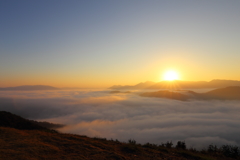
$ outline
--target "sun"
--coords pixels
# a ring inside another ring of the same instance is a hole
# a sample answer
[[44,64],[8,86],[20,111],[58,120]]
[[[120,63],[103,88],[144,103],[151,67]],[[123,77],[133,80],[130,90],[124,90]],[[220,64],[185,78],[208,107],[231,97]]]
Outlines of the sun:
[[163,76],[163,79],[167,81],[169,81],[178,80],[179,78],[178,73],[177,72],[173,70],[168,70],[170,71],[166,71]]

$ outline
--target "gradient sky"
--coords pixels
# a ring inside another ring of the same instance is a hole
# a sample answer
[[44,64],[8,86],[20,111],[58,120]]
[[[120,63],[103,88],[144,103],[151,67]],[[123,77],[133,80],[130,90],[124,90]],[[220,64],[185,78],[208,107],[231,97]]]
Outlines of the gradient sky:
[[58,87],[108,87],[115,84],[130,85],[146,81],[161,81],[163,72],[169,69],[178,71],[182,80],[191,80],[196,81],[200,80],[225,79],[240,80],[240,0],[200,0],[196,1],[190,0],[146,0],[130,1],[124,0],[120,1],[104,0],[67,0],[0,0],[0,87],[4,87],[20,85],[33,85],[37,84],[50,85]]

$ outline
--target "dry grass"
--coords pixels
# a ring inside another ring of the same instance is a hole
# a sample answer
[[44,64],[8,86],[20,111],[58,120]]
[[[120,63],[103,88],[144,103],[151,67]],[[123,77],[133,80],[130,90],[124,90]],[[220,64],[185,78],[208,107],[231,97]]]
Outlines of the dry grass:
[[12,128],[0,127],[0,160],[16,160],[14,159],[22,160],[48,160],[52,159],[77,160],[96,160],[94,159],[103,160],[139,160],[164,159],[173,160],[196,159],[206,159],[216,159],[216,158],[198,153],[193,153],[189,151],[180,151],[176,149],[172,148],[158,147],[148,147],[137,144],[125,143],[117,142],[119,141],[108,140],[101,138],[91,138],[84,136],[70,134],[66,134],[58,133],[36,130],[20,130]]

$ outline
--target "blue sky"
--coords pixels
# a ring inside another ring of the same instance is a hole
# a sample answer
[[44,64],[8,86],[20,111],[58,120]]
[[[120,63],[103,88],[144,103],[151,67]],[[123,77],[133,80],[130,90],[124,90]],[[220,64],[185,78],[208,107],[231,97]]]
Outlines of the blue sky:
[[143,81],[161,81],[161,75],[165,70],[172,69],[178,71],[183,80],[240,79],[239,73],[240,45],[240,1],[209,0],[195,1],[190,0],[128,1],[115,1],[105,0],[101,1],[53,0],[49,1],[45,0],[37,1],[24,0],[20,1],[14,0],[1,0],[0,5],[0,68],[0,86],[8,86],[32,84],[45,84],[63,87],[67,86],[88,87],[106,87],[115,84],[133,84]]

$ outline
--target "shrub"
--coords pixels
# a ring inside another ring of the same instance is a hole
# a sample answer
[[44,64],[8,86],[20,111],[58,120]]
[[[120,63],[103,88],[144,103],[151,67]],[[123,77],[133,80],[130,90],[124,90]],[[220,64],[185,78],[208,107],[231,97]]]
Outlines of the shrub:
[[130,144],[131,144],[135,145],[136,143],[137,142],[133,139],[129,139],[128,142]]
[[162,146],[169,148],[172,148],[173,144],[171,140],[170,143],[168,140],[164,145],[162,142]]
[[190,147],[188,150],[192,152],[198,152],[196,148]]
[[145,143],[142,147],[147,148],[157,149],[158,147],[158,145],[149,143]]
[[123,152],[128,153],[135,153],[135,154],[140,152],[140,148],[136,145],[128,144],[126,144],[121,147],[121,148]]
[[186,145],[184,141],[178,141],[176,147],[174,148],[183,149],[185,150],[186,149]]
[[218,152],[218,149],[216,145],[211,145],[213,144],[209,145],[207,151],[211,153],[215,153]]
[[240,152],[239,147],[230,145],[223,145],[220,149],[222,152],[226,157],[237,158],[239,155],[240,157]]

